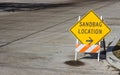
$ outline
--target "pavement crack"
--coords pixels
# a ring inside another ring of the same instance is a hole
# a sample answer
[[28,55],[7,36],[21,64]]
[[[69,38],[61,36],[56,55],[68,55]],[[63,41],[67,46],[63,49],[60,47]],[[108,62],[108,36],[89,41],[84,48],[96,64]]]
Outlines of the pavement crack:
[[61,22],[51,26],[45,28],[39,31],[34,32],[23,37],[18,38],[14,40],[1,45],[0,46],[1,47],[7,46],[8,45],[12,43],[26,38],[36,34],[42,32],[46,30],[54,27],[66,22],[71,20],[75,18],[76,18],[76,16],[74,17]]

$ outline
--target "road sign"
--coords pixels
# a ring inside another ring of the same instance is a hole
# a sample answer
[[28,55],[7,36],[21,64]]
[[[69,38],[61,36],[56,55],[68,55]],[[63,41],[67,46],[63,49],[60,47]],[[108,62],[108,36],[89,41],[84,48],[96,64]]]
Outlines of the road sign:
[[83,18],[82,17],[80,21],[78,21],[73,27],[72,26],[70,30],[79,41],[83,44],[95,44],[102,40],[111,30],[107,25],[108,24],[106,24],[97,16],[93,10],[90,11],[86,14],[85,15]]

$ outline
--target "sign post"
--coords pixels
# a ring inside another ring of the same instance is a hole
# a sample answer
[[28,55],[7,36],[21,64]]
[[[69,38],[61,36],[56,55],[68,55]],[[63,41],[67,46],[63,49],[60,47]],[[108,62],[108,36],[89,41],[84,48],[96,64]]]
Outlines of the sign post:
[[[76,39],[76,45],[75,43],[76,49],[79,45],[79,41],[80,40]],[[75,51],[75,61],[77,61],[77,51]],[[80,15],[78,18],[78,21],[80,21]]]
[[[102,17],[102,16],[99,18],[92,9],[91,11],[90,11],[86,14],[84,15],[86,16],[82,16],[84,17],[80,19],[80,15],[78,21],[75,25],[74,24],[72,28],[71,26],[70,32],[71,31],[73,35],[77,38],[76,43],[75,59],[76,61],[77,59],[77,51],[82,52],[97,53],[98,53],[98,62],[100,58],[100,43],[99,43],[109,32],[110,34],[111,29],[107,26],[107,24],[103,22]],[[78,39],[81,43],[81,45],[78,44]],[[96,45],[97,44],[99,45]]]

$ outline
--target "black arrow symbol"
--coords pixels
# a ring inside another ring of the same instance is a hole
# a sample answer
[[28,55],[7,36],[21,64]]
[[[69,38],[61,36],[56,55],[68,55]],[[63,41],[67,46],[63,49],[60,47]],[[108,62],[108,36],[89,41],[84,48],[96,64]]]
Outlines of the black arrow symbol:
[[91,37],[90,36],[88,40],[86,40],[87,43],[88,41],[90,45],[93,41]]

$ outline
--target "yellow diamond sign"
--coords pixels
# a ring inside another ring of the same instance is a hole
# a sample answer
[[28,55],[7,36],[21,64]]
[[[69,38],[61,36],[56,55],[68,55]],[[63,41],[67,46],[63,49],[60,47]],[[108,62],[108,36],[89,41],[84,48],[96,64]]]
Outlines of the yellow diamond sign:
[[95,44],[102,40],[111,30],[101,19],[97,16],[93,10],[89,11],[82,19],[81,17],[81,20],[76,23],[70,30],[79,41],[83,44]]

